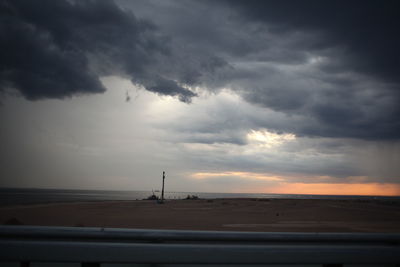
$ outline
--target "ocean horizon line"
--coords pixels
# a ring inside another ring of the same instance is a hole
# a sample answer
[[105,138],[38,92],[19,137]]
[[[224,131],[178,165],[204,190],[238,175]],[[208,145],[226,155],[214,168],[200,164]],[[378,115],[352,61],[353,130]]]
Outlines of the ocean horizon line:
[[[361,195],[339,194],[321,194],[303,193],[299,194],[293,193],[280,193],[262,192],[264,193],[256,192],[217,192],[194,191],[166,190],[165,193],[176,194],[202,194],[239,195],[252,195],[267,196],[271,195],[276,196],[310,196],[333,197],[369,197],[400,198],[400,196],[384,195]],[[29,190],[36,191],[75,191],[86,192],[90,191],[95,192],[114,192],[129,193],[140,192],[151,193],[153,192],[158,193],[162,190],[154,189],[94,189],[78,188],[80,189],[72,188],[51,188],[29,187],[0,187],[0,191],[25,191]]]

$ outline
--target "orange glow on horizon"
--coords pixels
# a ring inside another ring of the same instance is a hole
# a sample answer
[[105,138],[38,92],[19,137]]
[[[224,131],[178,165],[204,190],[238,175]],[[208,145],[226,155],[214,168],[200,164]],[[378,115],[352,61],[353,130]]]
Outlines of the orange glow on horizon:
[[[350,176],[346,178],[346,183],[334,183],[336,177],[324,176],[283,176],[272,174],[249,172],[229,171],[223,172],[198,172],[189,174],[190,178],[207,183],[207,180],[224,178],[226,182],[232,177],[232,182],[227,182],[227,187],[230,193],[255,193],[288,194],[303,194],[326,195],[356,195],[379,196],[400,196],[400,184],[392,183],[388,183],[368,182],[368,177],[364,176]],[[247,180],[247,183],[240,183],[240,186],[235,185],[235,179]],[[302,180],[309,180],[311,183],[293,182],[289,180],[295,178],[297,181]]]
[[341,183],[337,184],[327,183],[282,183],[276,186],[264,188],[263,192],[282,194],[305,194],[328,195],[359,195],[382,196],[400,196],[400,184],[378,183],[365,183],[349,184]]

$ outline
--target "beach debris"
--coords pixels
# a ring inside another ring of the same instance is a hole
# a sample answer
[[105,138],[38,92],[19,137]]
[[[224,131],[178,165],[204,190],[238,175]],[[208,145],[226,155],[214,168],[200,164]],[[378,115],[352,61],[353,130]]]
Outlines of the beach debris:
[[159,198],[157,195],[156,196],[153,189],[152,191],[152,195],[151,195],[145,199],[143,200],[157,200],[158,202]]
[[188,196],[184,199],[189,200],[196,200],[200,198],[196,195],[186,195]]

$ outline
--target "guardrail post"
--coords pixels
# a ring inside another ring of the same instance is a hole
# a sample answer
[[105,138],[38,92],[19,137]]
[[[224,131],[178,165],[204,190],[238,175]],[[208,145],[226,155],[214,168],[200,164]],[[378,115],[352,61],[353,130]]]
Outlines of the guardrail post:
[[81,267],[100,267],[100,263],[85,262],[82,262],[81,265]]

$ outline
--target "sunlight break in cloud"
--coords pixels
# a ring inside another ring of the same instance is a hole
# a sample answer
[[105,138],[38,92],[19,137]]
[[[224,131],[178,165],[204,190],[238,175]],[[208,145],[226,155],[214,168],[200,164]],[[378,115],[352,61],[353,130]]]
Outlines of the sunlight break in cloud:
[[231,172],[227,171],[229,172],[199,172],[191,174],[190,177],[194,178],[195,179],[209,179],[225,177],[232,177],[246,179],[256,180],[273,181],[279,181],[283,180],[283,179],[277,176],[271,175],[267,175],[258,173],[246,172]]
[[293,134],[279,134],[267,131],[268,130],[261,130],[257,131],[255,130],[251,130],[247,135],[247,140],[248,138],[249,142],[256,143],[261,146],[264,147],[273,147],[278,146],[286,142],[297,139],[295,138],[297,137]]

